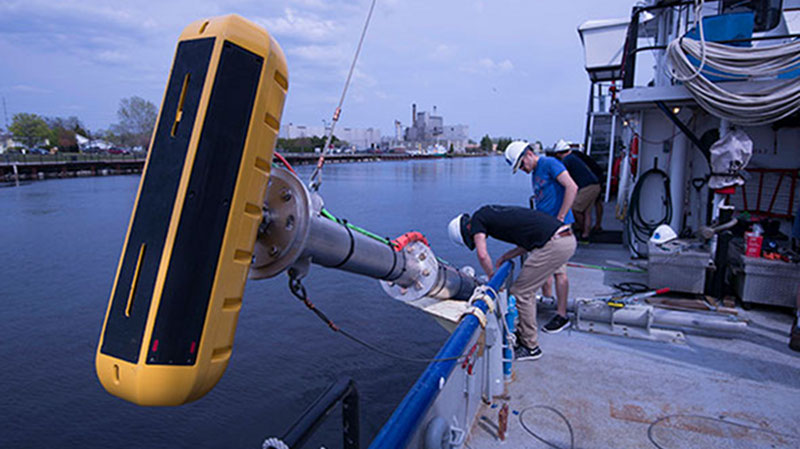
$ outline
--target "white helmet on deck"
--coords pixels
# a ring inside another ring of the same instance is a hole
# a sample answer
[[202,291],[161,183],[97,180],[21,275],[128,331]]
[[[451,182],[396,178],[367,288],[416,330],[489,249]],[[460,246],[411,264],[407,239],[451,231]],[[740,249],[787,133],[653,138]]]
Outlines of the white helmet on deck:
[[512,173],[516,173],[522,162],[522,158],[527,150],[533,150],[526,141],[514,141],[507,146],[504,152],[505,159],[508,164],[512,166]]
[[472,250],[474,247],[474,242],[470,239],[465,238],[465,231],[470,218],[470,214],[463,213],[452,219],[448,225],[448,234],[451,241],[458,246],[465,246]]

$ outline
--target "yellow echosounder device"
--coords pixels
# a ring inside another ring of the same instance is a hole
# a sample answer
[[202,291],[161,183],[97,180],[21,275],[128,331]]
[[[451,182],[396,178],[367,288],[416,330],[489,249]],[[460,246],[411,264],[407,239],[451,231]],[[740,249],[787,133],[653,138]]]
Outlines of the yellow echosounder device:
[[96,356],[96,372],[101,383],[109,393],[139,405],[158,406],[179,405],[201,398],[219,381],[230,359],[236,326],[259,223],[288,83],[286,59],[280,47],[264,29],[234,14],[190,24],[181,35],[123,248]]

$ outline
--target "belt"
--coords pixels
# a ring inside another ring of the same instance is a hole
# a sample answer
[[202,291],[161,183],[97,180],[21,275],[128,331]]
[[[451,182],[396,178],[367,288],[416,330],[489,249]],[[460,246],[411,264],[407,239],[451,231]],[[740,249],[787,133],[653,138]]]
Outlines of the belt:
[[569,225],[565,225],[558,229],[551,239],[554,240],[563,237],[567,237],[573,235],[571,228]]

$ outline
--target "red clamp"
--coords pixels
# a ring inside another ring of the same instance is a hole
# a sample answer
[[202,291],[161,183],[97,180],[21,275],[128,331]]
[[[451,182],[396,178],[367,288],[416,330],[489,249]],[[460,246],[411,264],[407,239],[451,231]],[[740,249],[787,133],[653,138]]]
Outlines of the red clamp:
[[415,231],[411,231],[402,235],[391,241],[392,245],[397,253],[402,250],[409,244],[418,241],[423,242],[426,246],[430,246],[427,240],[424,235],[419,232]]

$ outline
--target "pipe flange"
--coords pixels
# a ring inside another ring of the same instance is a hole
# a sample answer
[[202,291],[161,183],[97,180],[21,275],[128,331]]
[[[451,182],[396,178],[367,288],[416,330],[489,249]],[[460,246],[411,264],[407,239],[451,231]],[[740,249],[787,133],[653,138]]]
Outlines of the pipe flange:
[[429,294],[437,281],[439,270],[439,264],[432,250],[425,244],[421,242],[413,242],[405,247],[402,251],[402,255],[405,259],[405,269],[399,278],[393,281],[380,281],[383,290],[394,299],[405,302],[417,300]]
[[264,202],[265,220],[257,237],[254,249],[254,258],[250,272],[250,278],[259,279],[272,277],[282,272],[296,262],[307,242],[310,229],[310,219],[313,212],[311,196],[303,183],[289,171],[280,167],[273,167],[269,180]]

